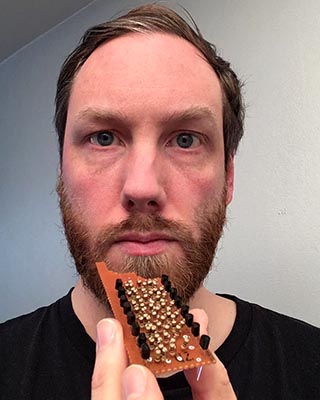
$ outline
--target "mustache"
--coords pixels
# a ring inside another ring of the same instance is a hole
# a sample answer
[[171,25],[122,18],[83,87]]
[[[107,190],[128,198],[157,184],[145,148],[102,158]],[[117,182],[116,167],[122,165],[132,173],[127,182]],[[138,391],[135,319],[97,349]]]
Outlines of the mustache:
[[138,233],[157,232],[162,232],[176,240],[182,242],[192,245],[194,241],[190,233],[191,229],[185,224],[167,219],[157,214],[150,214],[132,213],[124,220],[117,224],[107,226],[101,230],[96,239],[96,247],[102,252],[106,252],[113,243],[121,238],[125,234],[133,231]]

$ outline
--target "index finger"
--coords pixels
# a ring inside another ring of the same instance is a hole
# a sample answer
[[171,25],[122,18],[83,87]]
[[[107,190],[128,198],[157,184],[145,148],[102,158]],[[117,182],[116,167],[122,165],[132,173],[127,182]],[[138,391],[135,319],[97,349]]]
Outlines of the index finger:
[[[185,371],[185,375],[188,382],[190,384],[194,400],[236,400],[236,396],[233,389],[226,369],[222,363],[214,353],[216,363],[208,365],[203,368],[199,379],[197,379],[197,369],[187,370]],[[200,323],[201,330],[201,334],[207,333],[208,318],[203,310],[196,309],[191,311],[195,320]]]

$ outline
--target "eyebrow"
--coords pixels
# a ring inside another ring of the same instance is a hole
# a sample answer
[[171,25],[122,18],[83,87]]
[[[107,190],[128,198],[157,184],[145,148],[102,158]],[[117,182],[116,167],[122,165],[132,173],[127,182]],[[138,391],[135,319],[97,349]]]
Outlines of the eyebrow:
[[119,111],[106,109],[91,108],[91,107],[83,110],[79,112],[76,116],[76,120],[80,121],[84,120],[93,121],[101,121],[101,122],[105,121],[116,120],[114,121],[123,120],[127,118]]
[[[207,120],[211,124],[217,129],[217,116],[214,111],[210,108],[206,106],[191,106],[188,108],[183,110],[179,110],[171,112],[161,117],[161,123],[180,122],[196,121]],[[103,122],[108,122],[112,121],[117,122],[121,121],[124,122],[128,120],[128,117],[124,115],[121,111],[117,110],[104,109],[96,108],[89,107],[79,112],[76,117],[76,121]]]
[[217,127],[217,117],[213,110],[206,106],[193,106],[181,111],[175,111],[169,114],[168,116],[164,117],[164,121],[168,122],[173,121],[186,121],[186,122],[194,120],[208,120]]

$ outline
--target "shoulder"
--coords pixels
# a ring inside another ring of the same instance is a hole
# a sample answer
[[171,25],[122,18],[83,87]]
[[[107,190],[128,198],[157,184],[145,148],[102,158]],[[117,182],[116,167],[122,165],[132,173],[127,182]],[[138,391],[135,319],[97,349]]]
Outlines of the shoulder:
[[268,309],[259,305],[251,303],[253,322],[256,329],[267,329],[267,332],[271,332],[275,335],[283,335],[288,338],[293,337],[297,340],[305,340],[305,335],[308,334],[310,339],[314,338],[319,344],[320,338],[320,328],[312,325],[302,320],[286,315],[280,313],[273,310]]
[[44,323],[51,311],[52,306],[46,306],[32,312],[12,319],[0,324],[0,385],[4,394],[9,398],[26,398],[19,392],[23,381],[28,380],[29,376],[33,376],[37,368],[35,361],[42,345],[43,330],[48,324]]
[[27,368],[30,362],[37,354],[41,352],[44,346],[53,341],[56,335],[56,328],[59,317],[59,310],[61,302],[68,296],[65,296],[54,303],[50,305],[42,307],[30,313],[8,320],[0,325],[0,359],[6,362],[2,365],[7,364],[5,373],[1,370],[1,376],[8,374],[9,369],[18,369],[22,371]]
[[247,318],[249,318],[251,322],[251,329],[261,330],[269,334],[278,334],[282,333],[288,335],[294,335],[298,337],[302,334],[304,335],[307,332],[320,341],[320,328],[312,325],[302,320],[280,313],[257,304],[246,301],[230,295],[223,295],[235,302],[237,307],[237,313],[247,314]]
[[[228,350],[229,360],[239,360],[238,355],[244,359],[248,357],[252,359],[261,360],[265,366],[285,365],[291,368],[295,365],[296,369],[302,369],[305,362],[310,370],[319,371],[320,367],[320,328],[298,319],[282,314],[259,305],[242,300],[236,297],[227,295],[228,298],[233,300],[236,304],[237,310],[236,320],[233,329],[224,346]],[[296,364],[299,359],[299,365]]]
[[29,332],[34,332],[41,323],[46,317],[50,309],[50,306],[45,306],[27,314],[16,317],[5,322],[0,324],[0,331],[1,343],[3,344],[7,341],[11,341],[20,338],[20,340],[27,336]]
[[266,308],[260,305],[248,302],[231,295],[221,295],[235,302],[236,306],[236,319],[232,330],[223,347],[228,349],[229,359],[233,358],[235,352],[249,352],[251,355],[255,353],[260,354],[265,351],[276,356],[286,355],[286,357],[294,362],[296,361],[295,357],[304,357],[310,360],[320,359],[320,354],[318,350],[320,346],[320,328],[314,326],[306,322],[280,313]]
[[305,322],[252,303],[241,300],[233,296],[226,296],[235,302],[237,307],[237,314],[235,324],[232,332],[220,351],[226,363],[230,378],[234,385],[240,398],[252,398],[252,393],[258,398],[315,399],[320,397],[320,387],[318,378],[320,369],[320,329]]
[[56,323],[59,318],[61,303],[67,303],[70,296],[70,293],[50,305],[42,307],[30,313],[16,317],[0,324],[0,357],[6,355],[12,357],[12,353],[21,355],[22,356],[27,353],[30,348],[42,342],[44,335],[51,337],[54,336]]
[[3,343],[4,338],[13,339],[13,337],[17,337],[20,333],[26,336],[30,332],[34,332],[41,325],[43,321],[47,319],[57,306],[56,302],[48,306],[44,306],[32,312],[11,319],[7,321],[0,324],[0,334],[2,343]]
[[320,372],[320,328],[314,326],[306,322],[280,313],[252,303],[248,303],[251,310],[251,324],[246,343],[246,347],[251,350],[254,354],[264,354],[264,359],[267,364],[284,368],[288,371],[294,371],[293,376],[303,376],[306,382],[312,377],[314,377]]
[[9,399],[72,399],[89,398],[90,382],[94,357],[94,345],[87,336],[80,322],[76,317],[72,309],[71,298],[71,292],[49,306],[43,307],[33,312],[10,320],[0,325],[0,387],[1,395]]
[[304,376],[305,382],[311,377],[315,378],[319,374],[320,368],[320,328],[314,326],[308,323],[303,321],[254,304],[252,306],[253,314],[252,334],[261,339],[265,344],[274,350],[275,356],[282,365],[287,365],[287,370],[298,371],[300,376]]

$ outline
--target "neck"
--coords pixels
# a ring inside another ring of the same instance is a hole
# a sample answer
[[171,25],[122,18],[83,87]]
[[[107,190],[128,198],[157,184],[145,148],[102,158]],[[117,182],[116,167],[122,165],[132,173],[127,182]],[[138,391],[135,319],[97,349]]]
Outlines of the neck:
[[201,309],[205,311],[208,317],[208,333],[211,338],[211,349],[214,351],[220,347],[229,335],[233,327],[236,316],[236,305],[233,301],[214,294],[203,286],[201,286],[190,301],[190,309]]
[[[214,351],[222,344],[231,332],[236,316],[236,306],[233,301],[220,297],[210,292],[203,286],[201,286],[190,301],[190,309],[200,308],[204,310],[208,316],[209,323],[208,328],[208,332],[211,338],[211,346]],[[100,303],[95,297],[83,284],[80,278],[75,288],[72,293],[72,305],[75,313],[85,329],[88,335],[96,342],[96,325],[102,318],[113,317],[112,311],[106,306]]]
[[88,335],[96,342],[96,326],[99,321],[104,318],[113,317],[112,312],[108,306],[104,305],[98,301],[91,291],[84,286],[82,281],[80,277],[72,293],[71,298],[73,308],[76,315],[84,327]]

